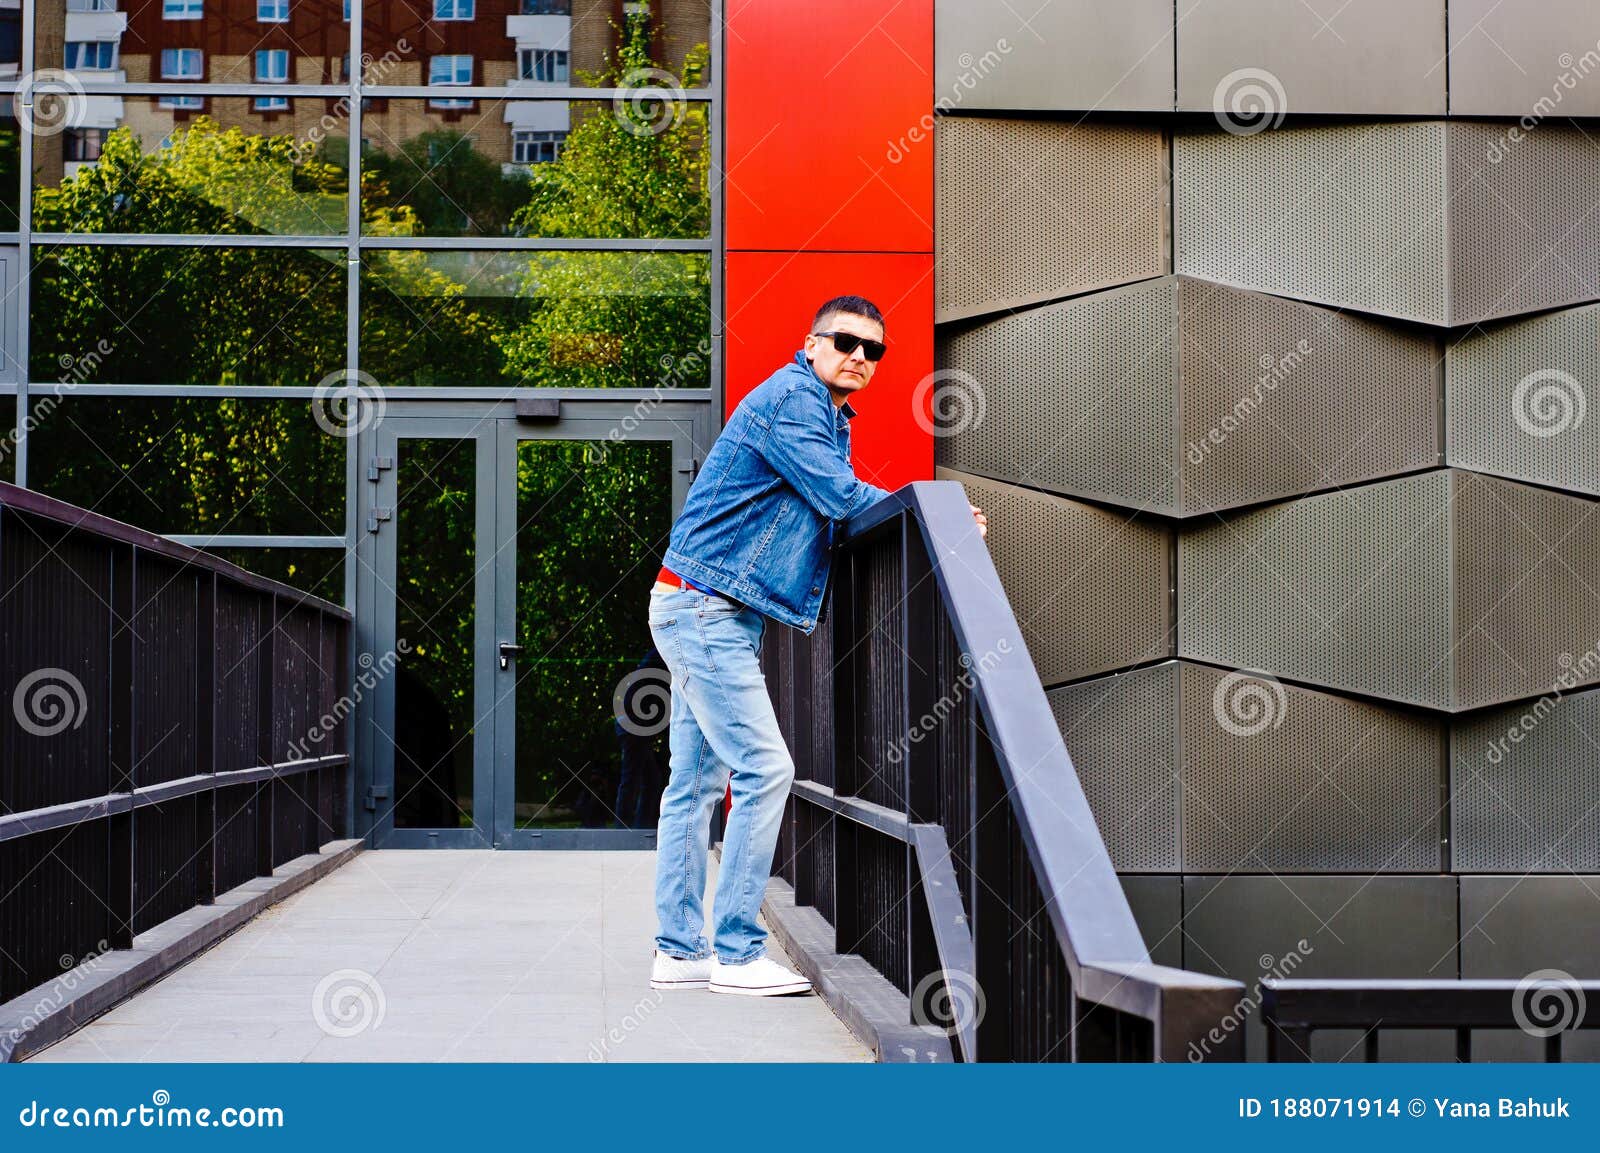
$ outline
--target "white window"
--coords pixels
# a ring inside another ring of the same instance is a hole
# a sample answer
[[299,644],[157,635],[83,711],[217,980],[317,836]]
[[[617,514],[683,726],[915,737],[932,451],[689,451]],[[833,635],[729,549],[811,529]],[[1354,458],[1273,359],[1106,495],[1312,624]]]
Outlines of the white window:
[[280,23],[289,21],[289,0],[257,0],[257,22],[269,22]]
[[514,132],[513,147],[513,162],[522,165],[553,162],[559,159],[561,148],[567,135],[564,131],[519,130]]
[[434,0],[434,18],[441,21],[454,20],[471,20],[474,16],[475,0]]
[[162,7],[162,15],[164,20],[200,20],[203,16],[203,0],[163,0]]
[[525,80],[555,83],[567,83],[569,76],[569,53],[565,50],[534,48],[519,49],[520,77]]
[[164,108],[175,109],[198,110],[204,108],[204,98],[196,96],[163,96],[158,99],[158,105]]
[[161,76],[166,79],[181,79],[198,80],[202,78],[203,68],[203,54],[200,48],[168,48],[161,51]]
[[116,0],[67,0],[66,10],[72,12],[116,11]]
[[[463,86],[472,84],[473,60],[472,55],[440,55],[431,58],[429,64],[429,84],[436,86]],[[430,105],[437,108],[467,108],[472,106],[471,100],[454,99],[431,99]]]
[[[289,53],[287,49],[260,49],[255,52],[255,79],[257,83],[288,83]],[[259,96],[254,99],[254,109],[264,111],[286,110],[290,104],[287,97]]]
[[65,43],[65,68],[83,70],[113,70],[116,66],[116,51],[117,45],[115,41],[81,41]]
[[286,83],[288,79],[288,68],[289,54],[287,49],[262,49],[255,52],[255,79],[257,83]]

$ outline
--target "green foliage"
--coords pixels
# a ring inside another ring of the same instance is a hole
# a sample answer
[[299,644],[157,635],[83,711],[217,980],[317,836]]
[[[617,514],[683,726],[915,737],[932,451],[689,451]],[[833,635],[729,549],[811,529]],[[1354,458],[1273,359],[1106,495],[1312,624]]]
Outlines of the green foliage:
[[265,534],[344,535],[345,442],[320,431],[310,418],[309,402],[232,398],[218,400],[55,396],[47,392],[33,401],[35,426],[30,437],[30,484],[59,498],[154,531]]
[[[702,356],[695,371],[684,372],[685,355],[701,346],[710,328],[710,264],[700,253],[642,253],[638,254],[556,254],[527,264],[520,293],[542,303],[527,323],[504,331],[497,339],[512,373],[527,384],[602,387],[606,384],[704,386],[709,383],[709,360]],[[708,104],[625,99],[605,108],[579,109],[558,163],[533,167],[529,202],[513,218],[522,233],[551,237],[687,238],[710,235]],[[615,61],[605,71],[583,77],[585,84],[642,88],[663,86],[665,74],[650,57],[648,20],[628,20]],[[687,53],[680,87],[703,85],[710,56],[702,43]]]
[[671,522],[671,452],[666,443],[592,443],[554,440],[522,442],[518,452],[517,621],[525,656],[517,663],[517,823],[606,825],[613,822],[621,752],[613,724],[613,694],[651,645],[645,603]]
[[[476,150],[467,135],[455,129],[439,129],[419,134],[403,142],[397,152],[374,150],[363,154],[363,200],[375,208],[409,208],[414,221],[410,230],[382,229],[388,235],[473,236],[505,236],[515,213],[528,197],[527,179],[522,174],[504,175],[499,164]],[[375,226],[364,229],[369,232],[381,231]]]

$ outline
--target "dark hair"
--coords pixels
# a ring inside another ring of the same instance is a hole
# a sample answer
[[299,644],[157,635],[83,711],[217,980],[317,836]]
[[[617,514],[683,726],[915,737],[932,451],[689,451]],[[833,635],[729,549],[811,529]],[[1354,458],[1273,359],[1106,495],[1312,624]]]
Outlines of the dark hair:
[[882,313],[872,302],[858,295],[842,295],[830,299],[820,307],[814,317],[811,327],[812,332],[821,331],[825,322],[838,313],[844,313],[869,319],[881,327],[885,324]]

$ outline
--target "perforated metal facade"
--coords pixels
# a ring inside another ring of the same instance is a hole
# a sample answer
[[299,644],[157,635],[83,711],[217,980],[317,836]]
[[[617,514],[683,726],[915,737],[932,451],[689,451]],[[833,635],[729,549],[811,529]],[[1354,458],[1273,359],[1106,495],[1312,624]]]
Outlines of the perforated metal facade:
[[1170,655],[1173,643],[1171,611],[1171,533],[1166,527],[1087,504],[940,468],[935,477],[962,481],[972,503],[984,509],[991,522],[988,542],[1000,577],[1042,682],[1047,686]]
[[939,118],[936,128],[936,320],[953,320],[1156,276],[1168,271],[1167,145],[1160,128],[1061,121],[1007,120],[964,116]]
[[[1561,655],[1584,652],[1600,637],[1600,602],[1590,580],[1600,564],[1600,524],[1591,505],[1578,498],[1451,468],[1278,504],[1182,535],[1178,545],[1179,655],[1447,711],[1484,706],[1543,692],[1561,670]],[[1584,680],[1600,679],[1596,668]]]
[[1546,122],[1507,148],[1503,124],[1425,121],[1283,128],[1251,135],[1214,131],[1179,133],[1174,140],[1176,271],[1307,300],[1435,325],[1456,325],[1592,300],[1600,291],[1600,222],[1589,209],[1600,172],[1600,148],[1581,128]]
[[1441,793],[1444,758],[1443,724],[1433,717],[1182,661],[1173,661],[1078,683],[1049,693],[1062,734],[1117,868],[1124,871],[1248,872],[1437,872],[1441,867]]
[[1165,277],[997,318],[950,335],[941,351],[941,365],[967,375],[984,400],[978,415],[955,424],[934,445],[939,464],[1022,484],[1171,516],[1186,516],[1433,467],[1439,464],[1439,346],[1429,335],[1285,299],[1182,277]]
[[1553,683],[1550,691],[1535,700],[1453,721],[1451,735],[1451,777],[1454,868],[1462,872],[1600,872],[1600,747],[1592,737],[1600,731],[1600,690],[1581,691],[1567,696]]
[[1600,307],[1586,306],[1473,330],[1449,348],[1447,377],[1448,449],[1450,463],[1483,472],[1600,496],[1600,420],[1588,415],[1591,399],[1600,403]]
[[1125,872],[1178,872],[1182,868],[1178,815],[1178,700],[1173,662],[1114,674],[1050,691],[1047,695],[1061,732],[1116,869]]

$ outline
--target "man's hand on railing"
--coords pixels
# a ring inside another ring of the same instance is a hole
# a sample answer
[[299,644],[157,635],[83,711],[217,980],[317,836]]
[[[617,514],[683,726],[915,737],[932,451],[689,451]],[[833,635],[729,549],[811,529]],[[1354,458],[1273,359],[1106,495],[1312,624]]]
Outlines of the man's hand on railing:
[[979,529],[981,538],[986,538],[988,521],[986,516],[978,506],[973,505],[969,505]]

